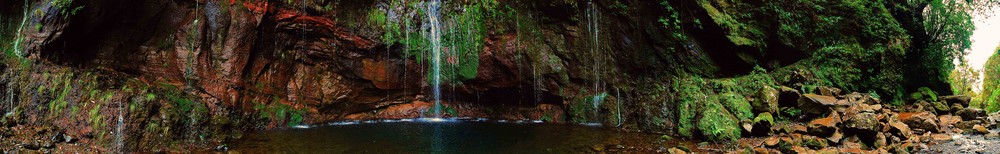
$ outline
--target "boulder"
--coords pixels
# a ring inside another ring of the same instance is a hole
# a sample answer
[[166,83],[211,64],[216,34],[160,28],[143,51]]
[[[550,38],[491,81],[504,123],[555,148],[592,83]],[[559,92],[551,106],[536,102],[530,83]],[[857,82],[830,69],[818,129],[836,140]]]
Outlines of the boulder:
[[959,104],[963,106],[964,107],[968,107],[972,98],[973,97],[968,96],[958,95],[952,95],[950,96],[944,96],[940,97],[940,99],[950,104]]
[[965,120],[975,120],[981,117],[985,117],[986,116],[986,112],[983,110],[975,108],[965,108],[955,112],[955,114],[963,118],[961,119]]
[[844,122],[847,129],[848,133],[861,134],[869,134],[867,135],[873,134],[881,130],[879,127],[880,125],[878,121],[877,115],[873,113],[869,113],[860,113],[849,117]]
[[839,96],[842,91],[841,89],[823,86],[822,86],[817,87],[817,88],[821,95],[826,96]]
[[921,129],[932,132],[938,132],[938,125],[936,122],[937,117],[933,114],[925,111],[926,112],[911,112],[899,113],[898,119],[912,128]]
[[844,95],[843,98],[847,100],[853,104],[869,104],[874,102],[869,102],[868,96],[857,92],[852,92],[852,93]]
[[667,150],[669,154],[687,154],[687,151],[681,149],[676,147],[672,148],[671,148]]
[[995,140],[1000,139],[1000,133],[996,132],[991,132],[983,136],[988,140]]
[[961,121],[957,123],[954,124],[955,128],[963,129],[964,130],[968,130],[973,129],[974,126],[982,124],[982,121],[980,120],[967,120],[965,121]]
[[773,113],[777,113],[779,105],[778,100],[780,93],[779,91],[769,86],[765,86],[758,94],[757,98],[752,103],[753,112],[757,113],[768,112]]
[[952,139],[953,138],[949,135],[945,134],[934,134],[930,136],[932,137],[931,138],[936,141],[951,141]]
[[950,115],[940,115],[942,116],[938,116],[938,123],[940,128],[947,128],[947,127],[962,121],[961,117]]
[[768,112],[764,112],[759,114],[753,119],[751,129],[748,131],[753,135],[765,135],[770,134],[771,129],[769,129],[773,126],[774,122],[774,119],[772,115]]
[[950,106],[950,110],[953,112],[957,112],[965,108],[966,107],[964,107],[960,104],[953,104]]
[[990,132],[987,128],[981,125],[974,125],[972,128],[973,132],[979,134],[989,134]]
[[817,115],[824,114],[829,111],[831,107],[841,106],[841,107],[849,105],[850,103],[846,101],[841,101],[831,96],[825,96],[813,94],[805,94],[799,98],[798,103],[799,108],[803,110],[805,113]]
[[838,130],[837,125],[841,121],[839,116],[836,112],[832,112],[828,117],[815,119],[810,122],[808,126],[808,132],[813,135],[826,137],[833,134]]
[[829,146],[829,142],[828,144],[827,139],[821,138],[815,136],[807,135],[803,135],[802,140],[802,144],[807,147],[814,149],[818,149],[822,148],[827,147]]
[[799,91],[793,88],[788,87],[784,86],[779,87],[780,94],[778,98],[779,98],[779,106],[784,107],[793,107],[797,106],[798,101],[802,95]]
[[950,107],[945,104],[947,103],[941,102],[932,102],[931,104],[934,109],[935,109],[936,113],[942,114],[946,113],[950,113],[951,112],[951,108]]
[[891,121],[888,124],[890,128],[888,132],[892,134],[891,135],[899,137],[904,140],[908,139],[913,137],[913,134],[909,126],[901,122]]

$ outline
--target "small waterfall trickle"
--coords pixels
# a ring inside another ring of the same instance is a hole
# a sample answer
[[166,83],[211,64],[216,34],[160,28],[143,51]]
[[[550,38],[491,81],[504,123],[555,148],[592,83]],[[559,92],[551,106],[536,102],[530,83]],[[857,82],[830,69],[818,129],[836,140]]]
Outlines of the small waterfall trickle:
[[431,0],[427,5],[427,10],[426,10],[430,28],[430,34],[429,39],[431,44],[432,60],[431,59],[432,66],[431,70],[433,79],[432,83],[434,104],[434,112],[435,118],[441,118],[441,92],[440,88],[441,84],[441,47],[440,16],[439,17],[440,0]]
[[124,144],[123,132],[124,118],[123,114],[124,114],[123,110],[123,106],[121,101],[118,101],[118,114],[116,128],[114,135],[115,135],[115,144],[117,147],[119,152],[125,153]]
[[593,63],[592,71],[594,78],[594,83],[593,88],[595,96],[592,103],[596,114],[602,99],[596,99],[597,96],[606,93],[601,92],[601,70],[602,56],[598,56],[601,54],[601,49],[599,35],[600,34],[599,21],[600,15],[597,9],[598,6],[592,1],[588,2],[588,7],[586,11],[586,15],[588,20],[588,29],[590,33],[592,41],[591,52]]

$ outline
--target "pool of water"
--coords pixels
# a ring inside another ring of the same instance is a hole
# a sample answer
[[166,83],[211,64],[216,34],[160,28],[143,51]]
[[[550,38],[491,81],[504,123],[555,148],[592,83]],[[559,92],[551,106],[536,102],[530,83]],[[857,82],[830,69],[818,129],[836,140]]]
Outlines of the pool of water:
[[276,130],[251,133],[229,146],[234,150],[241,152],[254,152],[271,153],[275,152],[302,153],[541,153],[571,153],[605,151],[638,152],[655,152],[671,147],[677,143],[661,143],[660,135],[652,134],[622,132],[597,126],[527,122],[481,121],[458,121],[432,122],[417,120],[404,120],[387,122],[345,122],[308,128]]

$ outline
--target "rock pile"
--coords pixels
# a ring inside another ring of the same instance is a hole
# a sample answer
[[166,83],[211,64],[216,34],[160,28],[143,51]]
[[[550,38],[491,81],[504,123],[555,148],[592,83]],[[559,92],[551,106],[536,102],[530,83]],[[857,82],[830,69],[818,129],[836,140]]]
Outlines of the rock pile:
[[[762,145],[752,149],[758,153],[866,153],[870,152],[881,153],[907,153],[925,148],[927,143],[935,141],[951,141],[954,135],[963,133],[998,134],[990,128],[996,128],[1000,115],[996,114],[987,115],[983,110],[969,107],[970,96],[945,96],[938,100],[912,100],[914,104],[898,108],[888,104],[884,104],[878,99],[868,94],[858,93],[841,94],[839,89],[823,87],[817,88],[820,94],[803,94],[793,88],[781,87],[777,103],[784,107],[796,107],[804,113],[799,121],[776,123],[772,120],[756,120],[749,122],[753,127],[743,127],[752,136],[771,136],[762,139]],[[771,119],[771,112],[758,113]],[[771,105],[764,103],[754,103],[756,109],[760,104]]]

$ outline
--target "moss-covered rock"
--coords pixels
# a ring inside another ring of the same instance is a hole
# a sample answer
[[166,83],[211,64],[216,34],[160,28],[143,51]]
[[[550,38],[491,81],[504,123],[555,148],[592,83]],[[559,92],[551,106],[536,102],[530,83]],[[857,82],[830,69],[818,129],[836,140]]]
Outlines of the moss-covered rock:
[[748,120],[753,118],[752,108],[750,104],[743,95],[738,94],[729,92],[719,94],[719,102],[731,113],[739,120]]
[[706,139],[715,141],[734,140],[740,137],[741,133],[737,119],[733,115],[729,113],[723,105],[717,102],[712,101],[709,99],[710,101],[704,102],[703,107],[700,113],[701,117],[698,121],[698,129]]
[[693,137],[695,129],[696,116],[699,114],[700,105],[708,101],[709,98],[699,85],[704,85],[704,80],[700,78],[690,78],[676,81],[673,88],[677,93],[678,98],[677,107],[677,131],[681,136],[688,137]]
[[753,101],[751,105],[753,109],[753,111],[758,113],[765,112],[771,112],[773,113],[778,111],[778,105],[779,91],[769,86],[767,86],[758,92],[756,97]]

